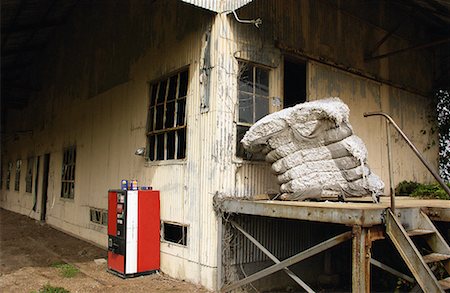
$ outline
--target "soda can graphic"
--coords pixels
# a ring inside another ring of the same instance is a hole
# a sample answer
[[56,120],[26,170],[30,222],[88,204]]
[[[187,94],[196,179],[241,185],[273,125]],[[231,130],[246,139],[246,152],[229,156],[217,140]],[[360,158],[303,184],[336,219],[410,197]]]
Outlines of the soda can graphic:
[[121,189],[123,190],[127,190],[128,188],[128,180],[123,179],[122,181],[121,179]]
[[138,190],[138,184],[137,180],[131,180],[131,190]]

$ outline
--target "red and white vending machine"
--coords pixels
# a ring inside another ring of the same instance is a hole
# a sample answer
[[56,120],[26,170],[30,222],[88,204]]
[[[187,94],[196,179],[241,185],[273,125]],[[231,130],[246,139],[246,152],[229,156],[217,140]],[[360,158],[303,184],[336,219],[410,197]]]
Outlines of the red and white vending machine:
[[148,274],[160,269],[160,214],[159,191],[151,190],[110,190],[108,193],[108,271],[125,278]]

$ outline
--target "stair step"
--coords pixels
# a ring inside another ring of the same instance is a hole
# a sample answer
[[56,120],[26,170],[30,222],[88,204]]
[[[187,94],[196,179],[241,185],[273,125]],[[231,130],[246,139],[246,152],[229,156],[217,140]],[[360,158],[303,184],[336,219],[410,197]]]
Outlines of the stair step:
[[413,229],[415,230],[411,230],[407,231],[408,236],[414,236],[425,235],[434,233],[436,232],[432,230],[420,229]]
[[450,277],[447,277],[447,278],[440,280],[439,279],[439,283],[442,289],[445,290],[450,289]]
[[437,262],[445,260],[450,259],[450,255],[446,254],[436,253],[433,253],[423,256],[423,261],[424,259],[425,263],[430,263]]

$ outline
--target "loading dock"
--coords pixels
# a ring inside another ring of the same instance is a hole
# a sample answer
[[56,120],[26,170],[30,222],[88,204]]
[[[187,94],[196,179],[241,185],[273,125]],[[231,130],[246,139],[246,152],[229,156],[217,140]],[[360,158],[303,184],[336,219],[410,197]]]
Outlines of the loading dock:
[[[274,218],[290,219],[341,225],[349,227],[347,231],[330,238],[325,241],[282,261],[271,258],[275,264],[245,278],[222,287],[222,292],[227,292],[283,269],[311,256],[348,240],[352,239],[352,292],[370,292],[370,265],[372,264],[397,276],[408,279],[410,276],[401,276],[402,273],[371,258],[371,252],[372,242],[386,237],[385,222],[390,205],[389,198],[383,197],[379,204],[372,204],[369,198],[362,199],[358,202],[299,202],[264,200],[248,200],[229,198],[215,198],[215,204],[221,215],[255,215]],[[426,200],[407,197],[398,197],[396,213],[402,225],[412,230],[419,231],[414,221],[420,217],[421,212],[425,213],[432,220],[450,223],[450,202],[443,200]],[[253,237],[231,220],[231,225],[248,237]],[[299,283],[307,292],[314,292],[308,285],[302,286],[301,278]],[[266,250],[261,244],[257,244],[251,240],[259,249]],[[226,216],[222,219],[229,219]]]

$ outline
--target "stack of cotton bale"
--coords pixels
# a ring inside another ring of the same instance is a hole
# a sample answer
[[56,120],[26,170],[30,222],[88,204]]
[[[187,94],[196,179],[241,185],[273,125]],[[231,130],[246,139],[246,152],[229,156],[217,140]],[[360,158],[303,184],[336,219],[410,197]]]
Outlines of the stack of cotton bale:
[[300,104],[266,116],[254,124],[245,135],[241,142],[246,149],[252,152],[261,152],[265,154],[266,160],[272,164],[272,170],[276,174],[280,186],[281,198],[288,200],[301,200],[314,198],[338,196],[347,197],[359,197],[371,194],[375,202],[378,196],[383,192],[384,184],[377,175],[371,172],[367,162],[367,150],[362,140],[354,134],[349,121],[349,108],[338,98],[329,98]]

